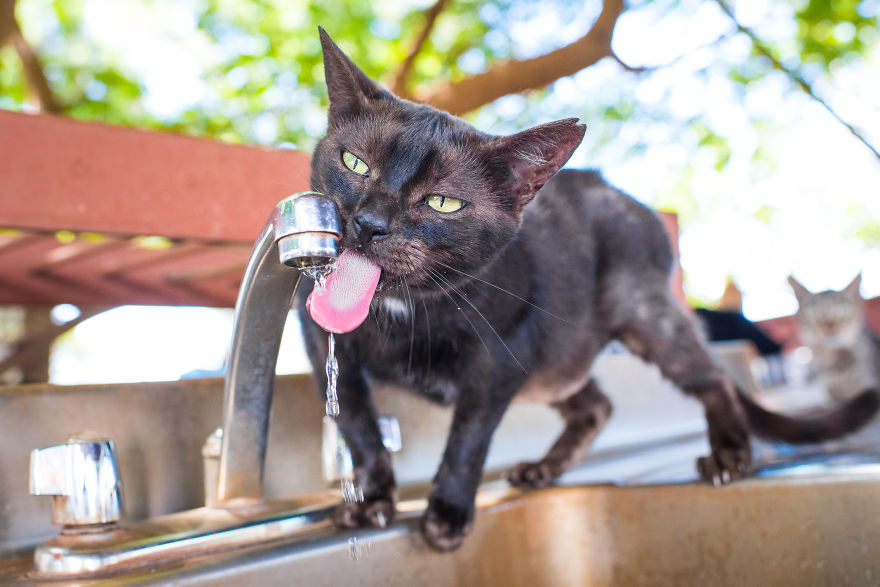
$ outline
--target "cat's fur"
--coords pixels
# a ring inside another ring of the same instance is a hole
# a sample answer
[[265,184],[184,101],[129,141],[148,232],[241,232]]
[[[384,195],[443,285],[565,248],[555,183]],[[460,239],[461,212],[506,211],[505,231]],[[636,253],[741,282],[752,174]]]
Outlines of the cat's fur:
[[858,275],[843,291],[825,291],[813,294],[793,277],[789,277],[789,283],[794,291],[799,304],[797,315],[802,340],[812,351],[811,371],[824,385],[829,395],[836,400],[851,398],[856,390],[880,386],[880,338],[869,329],[865,320],[863,302],[859,292],[862,275]]
[[[365,502],[341,505],[337,520],[344,525],[383,525],[395,515],[396,487],[389,454],[383,446],[370,393],[370,380],[405,385],[433,400],[455,404],[451,430],[421,526],[428,542],[441,551],[458,547],[473,522],[475,495],[493,432],[513,397],[546,401],[556,407],[566,423],[563,433],[541,461],[519,465],[508,475],[512,484],[535,487],[548,486],[584,452],[611,414],[611,405],[589,373],[594,358],[609,341],[619,340],[704,404],[712,453],[697,462],[701,476],[720,484],[746,475],[750,461],[747,419],[754,432],[791,441],[839,436],[861,425],[877,408],[877,397],[869,393],[822,419],[805,423],[769,413],[740,395],[711,360],[698,333],[670,295],[668,277],[673,259],[669,241],[653,212],[608,185],[595,172],[558,171],[581,141],[586,128],[572,119],[542,125],[508,137],[490,136],[441,111],[397,99],[365,76],[321,30],[330,107],[328,132],[316,148],[312,162],[312,186],[337,201],[343,223],[342,247],[357,249],[384,269],[371,317],[354,332],[337,336],[339,423],[352,454]],[[305,313],[303,287],[299,302],[307,348],[321,390],[328,337]],[[442,214],[425,205],[428,194],[441,194],[468,202],[458,213]],[[348,150],[371,166],[366,178],[348,170],[340,158]]]

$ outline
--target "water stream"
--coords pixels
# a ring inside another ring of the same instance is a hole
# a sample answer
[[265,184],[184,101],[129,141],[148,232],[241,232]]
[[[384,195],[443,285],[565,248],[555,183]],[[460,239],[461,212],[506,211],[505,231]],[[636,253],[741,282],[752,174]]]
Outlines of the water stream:
[[[335,420],[340,415],[340,406],[337,393],[337,386],[339,371],[338,363],[335,354],[336,347],[334,333],[328,333],[328,352],[325,366],[325,370],[327,379],[325,411],[327,415]],[[343,476],[340,480],[340,487],[344,503],[362,503],[364,499],[363,489],[357,484],[355,479]],[[349,556],[354,560],[359,560],[370,555],[370,541],[360,541],[354,537],[349,540]],[[323,267],[305,269],[304,273],[315,281],[317,287],[324,287],[326,279],[333,270],[333,265]],[[344,457],[345,443],[339,442],[336,447],[337,453],[337,462],[342,462]]]

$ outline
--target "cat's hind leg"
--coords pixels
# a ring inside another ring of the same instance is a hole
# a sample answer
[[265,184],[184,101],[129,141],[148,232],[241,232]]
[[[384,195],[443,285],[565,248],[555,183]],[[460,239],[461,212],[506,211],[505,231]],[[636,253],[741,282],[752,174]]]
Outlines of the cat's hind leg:
[[594,379],[590,379],[584,388],[565,400],[552,404],[559,412],[565,423],[563,431],[548,452],[540,461],[519,463],[507,472],[507,478],[512,485],[525,487],[542,488],[550,485],[584,454],[604,426],[612,412],[612,403],[600,390]]
[[676,303],[665,286],[665,280],[657,279],[658,287],[636,289],[625,308],[618,308],[614,313],[615,327],[612,334],[637,355],[659,367],[663,375],[687,394],[693,396],[703,404],[707,421],[711,455],[698,459],[697,467],[702,479],[720,485],[745,476],[748,471],[751,455],[746,421],[732,383],[714,363],[695,324]]

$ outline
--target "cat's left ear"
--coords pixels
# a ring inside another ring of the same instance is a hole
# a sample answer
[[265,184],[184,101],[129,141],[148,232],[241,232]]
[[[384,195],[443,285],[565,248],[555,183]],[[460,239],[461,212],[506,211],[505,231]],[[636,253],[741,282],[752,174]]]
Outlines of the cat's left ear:
[[847,295],[853,299],[860,299],[860,295],[861,273],[859,273],[853,280],[843,291]]
[[578,123],[578,119],[571,118],[540,125],[510,136],[497,139],[490,144],[490,160],[496,164],[501,163],[506,165],[509,175],[507,179],[507,190],[514,198],[512,205],[514,212],[519,213],[524,205],[531,201],[538,190],[566,163],[583,139],[587,126]]
[[322,45],[325,77],[330,103],[329,117],[331,122],[335,119],[345,115],[358,113],[369,100],[384,99],[393,99],[392,94],[365,75],[334,42],[323,28],[319,27],[320,40]]

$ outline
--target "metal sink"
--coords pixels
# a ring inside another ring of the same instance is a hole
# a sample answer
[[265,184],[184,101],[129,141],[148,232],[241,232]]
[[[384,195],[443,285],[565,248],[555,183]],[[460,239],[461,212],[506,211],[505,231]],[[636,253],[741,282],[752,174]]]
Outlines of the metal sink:
[[[242,550],[216,550],[179,562],[157,566],[147,563],[98,579],[67,582],[78,585],[157,584],[194,585],[502,585],[506,586],[635,585],[872,585],[880,583],[880,528],[876,523],[880,509],[880,475],[875,455],[856,453],[844,455],[771,456],[760,477],[719,489],[692,483],[636,485],[578,484],[530,492],[515,491],[499,481],[489,481],[480,491],[475,529],[458,551],[442,555],[427,548],[418,531],[418,518],[426,503],[422,499],[403,499],[399,521],[384,531],[340,532],[328,520],[329,509],[307,507],[289,514],[294,531],[266,537],[262,544]],[[626,474],[627,461],[643,466],[653,450],[643,448],[627,454],[600,454],[562,479],[569,484],[597,473],[608,478],[613,465],[621,482],[650,482]],[[0,560],[0,585],[44,583],[28,573],[32,566],[30,552]],[[702,438],[679,439],[679,457],[663,466],[667,477],[694,464],[687,452],[701,450]],[[410,494],[424,495],[424,488],[412,488]]]

